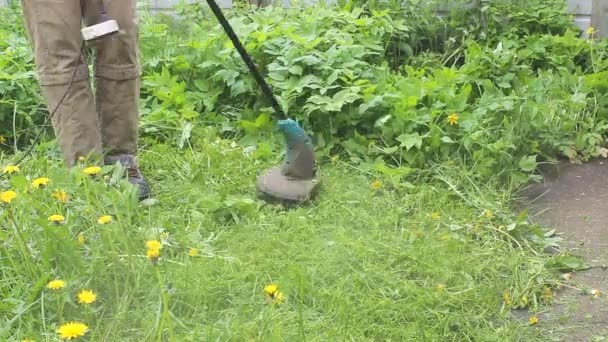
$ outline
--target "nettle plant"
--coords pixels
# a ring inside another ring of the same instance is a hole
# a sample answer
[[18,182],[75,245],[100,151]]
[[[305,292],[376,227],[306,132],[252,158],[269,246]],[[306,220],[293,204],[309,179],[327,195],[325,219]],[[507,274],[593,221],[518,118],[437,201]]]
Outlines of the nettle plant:
[[[342,112],[345,107],[363,98],[364,87],[374,76],[374,67],[386,65],[385,55],[392,36],[407,35],[407,29],[402,20],[395,21],[384,11],[365,15],[361,9],[338,11],[326,8],[306,9],[275,9],[271,12],[258,12],[250,15],[231,18],[231,24],[256,63],[272,86],[284,111],[303,121],[309,130],[317,133],[317,139],[329,141],[339,132],[332,128],[331,120],[336,120],[334,127],[357,126],[357,118],[348,119]],[[157,64],[158,58],[152,57],[155,62],[145,78],[147,115],[144,116],[144,124],[155,125],[161,118],[161,112],[167,112],[170,125],[179,125],[178,120],[192,118],[190,110],[206,112],[205,120],[216,122],[232,121],[253,122],[262,115],[268,116],[268,102],[260,96],[261,91],[253,80],[237,52],[220,28],[195,19],[189,32],[175,55]],[[176,106],[175,99],[181,99],[182,85],[195,92]]]

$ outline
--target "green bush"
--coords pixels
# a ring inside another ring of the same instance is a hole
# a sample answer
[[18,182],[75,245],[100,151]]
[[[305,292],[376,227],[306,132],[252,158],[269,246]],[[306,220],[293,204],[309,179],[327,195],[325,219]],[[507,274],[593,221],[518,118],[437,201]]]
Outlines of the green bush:
[[[438,160],[459,159],[468,161],[479,175],[490,175],[501,169],[516,183],[525,181],[538,162],[563,157],[579,160],[599,155],[605,129],[605,116],[600,108],[602,80],[591,75],[604,72],[606,44],[580,38],[557,0],[534,8],[519,2],[486,1],[478,7],[454,9],[446,19],[444,44],[434,44],[431,37],[426,43],[420,36],[437,37],[439,29],[415,24],[411,18],[426,12],[428,23],[435,22],[428,9],[416,14],[415,3],[409,2],[401,11],[356,7],[349,3],[343,9],[323,7],[282,9],[276,8],[248,12],[231,18],[233,26],[275,90],[283,109],[298,120],[314,137],[316,146],[323,153],[347,152],[353,161],[378,159],[421,167]],[[271,112],[240,57],[216,21],[205,19],[206,12],[200,7],[188,14],[189,30],[180,29],[181,43],[147,50],[155,53],[148,65],[144,85],[148,113],[143,118],[148,132],[164,132],[167,123],[176,130],[171,137],[182,144],[193,124],[200,122],[219,124],[231,132],[242,129],[249,144],[264,139],[272,129]],[[172,23],[154,22],[154,28],[163,25],[161,37],[173,37]],[[509,18],[499,17],[498,13],[509,10]],[[532,19],[539,16],[553,18],[548,21]],[[468,15],[473,18],[468,26],[463,25]],[[584,82],[585,77],[595,83]]]
[[36,131],[31,128],[43,123],[46,109],[43,105],[35,75],[33,57],[25,31],[19,9],[15,7],[0,8],[0,14],[4,19],[0,23],[0,138],[0,148],[10,146],[16,138],[20,143],[29,143],[29,139],[33,137]]

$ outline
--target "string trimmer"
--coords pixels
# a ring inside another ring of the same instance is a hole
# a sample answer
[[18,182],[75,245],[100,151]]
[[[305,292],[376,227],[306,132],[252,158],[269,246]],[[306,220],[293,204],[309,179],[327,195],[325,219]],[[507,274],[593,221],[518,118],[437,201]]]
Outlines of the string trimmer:
[[312,198],[320,185],[320,179],[316,165],[313,145],[311,140],[295,120],[288,118],[278,104],[269,86],[261,75],[220,9],[214,0],[206,0],[209,6],[252,74],[261,88],[264,95],[270,102],[275,112],[281,116],[278,125],[286,140],[287,150],[283,165],[274,167],[266,171],[257,178],[257,189],[266,197],[277,200],[302,202]]

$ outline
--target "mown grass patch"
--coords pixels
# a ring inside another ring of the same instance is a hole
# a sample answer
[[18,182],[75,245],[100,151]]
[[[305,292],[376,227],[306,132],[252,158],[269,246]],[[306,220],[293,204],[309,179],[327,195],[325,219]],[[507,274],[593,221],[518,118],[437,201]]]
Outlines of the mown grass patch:
[[[196,139],[191,151],[179,151],[167,145],[149,145],[142,153],[142,163],[157,196],[154,201],[137,204],[135,190],[113,175],[111,167],[92,177],[83,173],[84,165],[69,172],[62,169],[59,159],[34,158],[2,181],[2,189],[13,189],[18,196],[2,206],[1,256],[3,304],[0,312],[4,319],[0,330],[2,339],[55,340],[58,325],[73,320],[89,326],[85,339],[139,341],[148,340],[324,340],[531,340],[534,333],[509,317],[508,309],[525,301],[531,308],[542,302],[542,289],[554,279],[541,255],[509,236],[505,227],[512,223],[507,196],[488,185],[467,184],[466,169],[440,166],[406,180],[357,169],[340,161],[324,166],[324,189],[313,203],[288,210],[255,200],[254,175],[272,162],[245,156],[242,148],[207,131]],[[285,298],[281,303],[268,303],[263,288],[275,283]],[[146,257],[146,241],[161,242],[160,257],[156,262]],[[98,295],[92,304],[78,304],[76,294],[89,289]],[[31,189],[32,178],[49,177],[46,187]],[[65,280],[65,288],[54,290],[44,287],[53,279]],[[69,195],[66,203],[53,195],[59,189]],[[57,213],[65,219],[55,224],[47,219]]]

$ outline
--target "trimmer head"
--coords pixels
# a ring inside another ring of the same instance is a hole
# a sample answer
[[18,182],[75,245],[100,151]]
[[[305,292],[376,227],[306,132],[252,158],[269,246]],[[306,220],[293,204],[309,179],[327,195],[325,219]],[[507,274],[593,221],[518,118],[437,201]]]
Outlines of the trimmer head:
[[314,148],[310,139],[294,120],[289,119],[279,121],[279,127],[286,139],[287,145],[287,152],[283,165],[274,167],[268,170],[258,177],[257,182],[257,187],[260,192],[273,199],[277,200],[297,202],[304,202],[310,199],[316,194],[320,184],[320,176],[315,161]]

